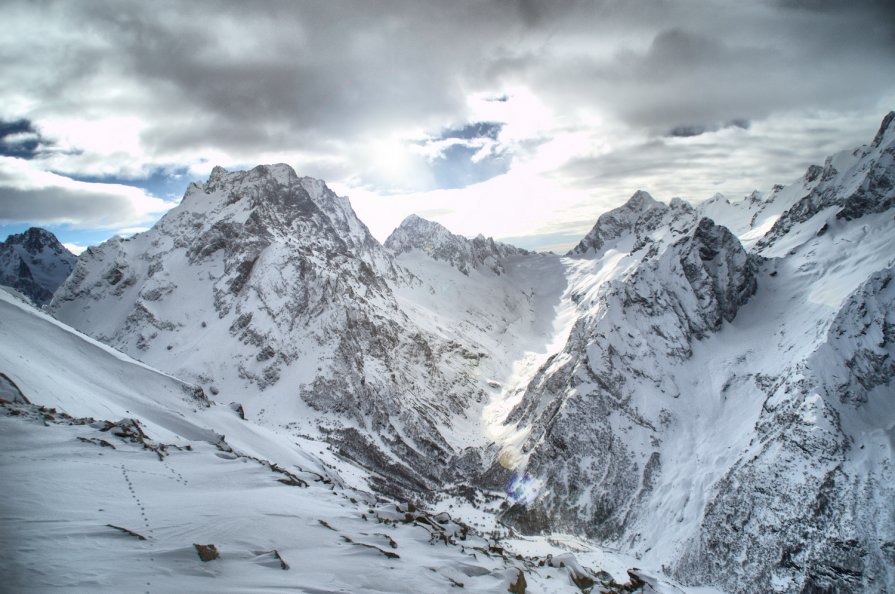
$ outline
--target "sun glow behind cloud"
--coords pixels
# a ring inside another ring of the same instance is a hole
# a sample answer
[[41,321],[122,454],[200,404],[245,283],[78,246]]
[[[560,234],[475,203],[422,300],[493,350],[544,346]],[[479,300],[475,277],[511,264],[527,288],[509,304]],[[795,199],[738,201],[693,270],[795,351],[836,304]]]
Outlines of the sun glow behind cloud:
[[[20,225],[65,220],[74,228],[113,229],[146,226],[169,206],[166,200],[219,165],[232,169],[285,161],[300,174],[321,178],[352,198],[365,221],[381,239],[410,212],[436,219],[458,233],[507,237],[527,246],[569,243],[600,215],[642,188],[665,201],[677,194],[697,203],[720,190],[734,197],[789,181],[830,151],[867,141],[895,101],[894,18],[884,2],[671,2],[504,3],[386,2],[373,11],[340,3],[268,2],[261,6],[205,0],[176,4],[121,1],[112,11],[105,4],[50,1],[41,5],[13,0],[0,5],[7,32],[0,42],[7,66],[0,81],[0,131],[5,130],[0,154],[26,162],[21,168],[58,175],[42,193],[0,183],[1,219]],[[157,183],[173,171],[183,183]],[[69,235],[62,240],[80,244],[89,240]]]

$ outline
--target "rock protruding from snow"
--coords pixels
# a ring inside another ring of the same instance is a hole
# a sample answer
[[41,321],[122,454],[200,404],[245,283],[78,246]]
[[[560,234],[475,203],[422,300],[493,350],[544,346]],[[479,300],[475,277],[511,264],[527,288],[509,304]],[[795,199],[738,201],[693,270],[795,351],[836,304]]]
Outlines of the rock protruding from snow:
[[895,266],[891,266],[875,274],[847,298],[832,323],[827,334],[827,341],[811,358],[811,367],[818,376],[822,377],[828,393],[838,395],[841,402],[857,405],[866,404],[874,393],[883,401],[891,395],[881,390],[890,384],[895,376],[895,281]]
[[702,218],[698,224],[691,239],[680,240],[683,248],[680,258],[684,273],[698,299],[703,318],[710,320],[710,328],[715,331],[720,327],[722,320],[733,321],[739,308],[755,293],[757,286],[754,259],[748,255],[738,239],[726,228],[715,224],[709,218]]
[[57,289],[69,275],[74,267],[77,257],[66,249],[51,232],[39,228],[31,227],[23,233],[10,235],[0,246],[0,284],[11,286],[31,299],[35,304],[43,305],[49,302]]
[[892,126],[893,121],[895,121],[895,111],[890,111],[883,119],[879,129],[875,137],[871,143],[871,147],[876,148],[881,146],[886,138],[887,134],[891,139],[891,135],[895,134],[895,130]]
[[447,262],[468,276],[472,269],[485,268],[499,275],[505,271],[503,261],[510,256],[527,254],[525,250],[479,235],[472,239],[454,234],[438,223],[424,219],[416,215],[410,215],[392,233],[385,242],[385,247],[397,255],[414,250],[419,250],[434,259]]

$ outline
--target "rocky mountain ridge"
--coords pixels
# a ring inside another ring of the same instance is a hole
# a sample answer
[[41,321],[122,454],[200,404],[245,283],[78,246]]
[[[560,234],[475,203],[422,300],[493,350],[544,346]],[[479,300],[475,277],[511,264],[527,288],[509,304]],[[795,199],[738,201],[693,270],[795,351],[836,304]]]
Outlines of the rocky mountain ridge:
[[484,267],[499,275],[505,272],[503,261],[510,256],[527,255],[528,251],[481,236],[470,239],[454,234],[438,223],[426,220],[416,215],[410,215],[392,233],[385,241],[384,246],[397,255],[413,250],[419,250],[433,259],[447,262],[468,276],[471,269]]
[[[406,275],[357,218],[346,199],[338,197],[319,180],[298,177],[288,165],[272,165],[232,173],[216,167],[205,185],[192,184],[180,205],[165,215],[153,229],[126,240],[114,239],[87,251],[50,307],[58,318],[141,360],[201,386],[216,397],[237,400],[261,420],[288,425],[301,434],[325,434],[365,467],[384,472],[390,485],[424,492],[444,482],[443,474],[456,450],[445,438],[452,417],[461,417],[469,402],[478,397],[478,388],[464,377],[472,362],[458,345],[447,343],[414,327],[397,304],[391,286]],[[434,364],[447,358],[454,364]]]

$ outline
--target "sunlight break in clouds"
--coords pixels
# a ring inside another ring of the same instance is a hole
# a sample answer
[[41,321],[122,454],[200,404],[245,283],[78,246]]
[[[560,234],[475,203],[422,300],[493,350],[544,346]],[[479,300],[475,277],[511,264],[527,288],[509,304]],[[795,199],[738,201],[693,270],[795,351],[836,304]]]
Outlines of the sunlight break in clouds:
[[[100,199],[83,199],[88,187],[54,182],[66,191],[34,195],[33,206],[11,197],[21,190],[0,184],[5,201],[1,219],[16,226],[68,220],[60,239],[73,243],[89,241],[77,228],[92,231],[145,226],[165,210],[163,198],[182,194],[189,182],[202,180],[216,164],[233,170],[285,161],[301,175],[321,178],[355,200],[379,238],[410,211],[435,217],[456,232],[510,238],[523,247],[573,242],[602,214],[642,188],[664,201],[678,195],[697,203],[719,191],[736,196],[797,178],[808,164],[824,158],[830,145],[848,146],[867,138],[895,100],[895,15],[887,2],[700,1],[452,2],[387,0],[373,9],[338,2],[308,3],[272,0],[259,5],[203,0],[192,2],[32,2],[13,0],[0,4],[0,17],[7,26],[0,47],[6,68],[0,82],[0,156],[27,161],[29,169],[107,185],[89,187]],[[166,172],[180,172],[180,187],[168,182],[159,194],[158,178]]]

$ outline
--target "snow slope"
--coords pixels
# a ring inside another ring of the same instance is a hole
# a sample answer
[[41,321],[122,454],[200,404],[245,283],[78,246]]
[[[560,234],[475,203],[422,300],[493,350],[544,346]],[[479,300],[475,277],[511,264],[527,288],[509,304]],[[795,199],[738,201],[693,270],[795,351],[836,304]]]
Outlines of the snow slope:
[[[198,389],[145,366],[60,324],[0,291],[0,457],[4,487],[0,505],[0,564],[4,569],[4,588],[10,591],[169,592],[445,592],[449,591],[500,592],[524,583],[528,592],[580,592],[576,584],[597,583],[623,593],[654,582],[658,593],[683,591],[640,570],[627,575],[620,557],[591,550],[575,556],[564,547],[538,538],[496,543],[447,515],[426,512],[406,503],[385,501],[366,490],[364,477],[322,443],[294,438],[242,419],[230,407],[211,404]],[[607,562],[622,585],[588,562]]]

